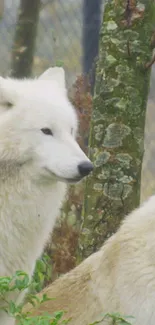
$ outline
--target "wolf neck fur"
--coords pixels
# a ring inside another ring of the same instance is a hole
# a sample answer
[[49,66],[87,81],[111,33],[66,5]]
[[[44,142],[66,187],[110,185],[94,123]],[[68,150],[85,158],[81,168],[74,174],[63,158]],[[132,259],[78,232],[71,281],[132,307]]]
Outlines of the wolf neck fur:
[[[43,248],[48,240],[49,235],[53,228],[66,192],[66,185],[58,182],[40,185],[32,182],[31,178],[27,172],[27,166],[18,164],[14,161],[2,161],[1,159],[0,164],[0,238],[9,253],[3,252],[0,248],[0,254],[2,259],[4,253],[4,259],[8,265],[8,272],[14,272],[18,269],[22,269],[30,274],[34,267],[34,262],[42,253]],[[28,258],[30,250],[32,254],[32,260]],[[18,255],[18,264],[13,256]],[[8,275],[4,274],[0,267],[0,275]],[[51,200],[55,202],[54,206],[52,205]],[[27,173],[27,179],[25,176]],[[59,197],[57,194],[59,191]]]

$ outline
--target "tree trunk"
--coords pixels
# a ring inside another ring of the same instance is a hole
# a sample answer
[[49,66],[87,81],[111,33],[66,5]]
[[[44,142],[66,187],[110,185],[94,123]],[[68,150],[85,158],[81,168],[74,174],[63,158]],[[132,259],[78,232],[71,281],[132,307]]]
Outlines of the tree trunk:
[[82,232],[79,244],[80,250],[80,259],[85,258],[95,251],[98,250],[105,240],[114,233],[125,215],[138,206],[140,199],[141,171],[144,148],[144,135],[145,117],[149,87],[150,77],[150,67],[153,62],[152,57],[152,48],[151,41],[154,23],[154,16],[155,8],[152,0],[143,0],[137,4],[137,0],[111,0],[106,4],[100,36],[99,57],[97,71],[90,136],[90,158],[94,162],[95,168],[93,175],[87,179],[86,186],[86,192],[83,211],[83,221]]
[[34,0],[30,1],[26,0],[21,0],[18,16],[17,25],[15,35],[15,39],[13,47],[12,55],[12,59],[11,76],[17,78],[29,77],[31,75],[32,69],[34,51],[35,45],[37,26],[39,15],[40,4],[40,0]]
[[4,18],[3,17],[4,11],[4,0],[0,0],[0,19]]

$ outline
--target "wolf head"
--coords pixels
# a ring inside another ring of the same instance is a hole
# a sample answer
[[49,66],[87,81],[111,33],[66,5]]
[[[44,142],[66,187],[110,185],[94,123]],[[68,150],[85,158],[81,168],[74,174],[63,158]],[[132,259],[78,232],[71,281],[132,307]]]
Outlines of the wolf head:
[[93,167],[91,163],[79,146],[76,141],[77,126],[77,118],[76,113],[67,96],[64,71],[62,68],[55,67],[47,70],[37,79],[31,80],[32,79],[18,80],[0,78],[0,161],[13,162],[21,166],[26,165],[32,172],[34,177],[38,178],[42,177],[55,180],[70,182],[78,181],[89,174]]

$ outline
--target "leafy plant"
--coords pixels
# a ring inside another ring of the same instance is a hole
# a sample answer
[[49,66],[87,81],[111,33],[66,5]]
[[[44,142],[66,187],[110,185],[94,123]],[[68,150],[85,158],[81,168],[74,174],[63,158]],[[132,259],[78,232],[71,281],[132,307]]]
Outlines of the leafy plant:
[[[62,320],[64,313],[63,311],[58,311],[50,315],[48,313],[44,313],[40,316],[32,316],[31,313],[23,311],[23,304],[18,305],[18,306],[11,300],[7,300],[6,298],[7,294],[16,290],[20,292],[26,289],[30,289],[33,284],[34,288],[38,282],[32,283],[31,282],[29,278],[29,277],[25,272],[21,271],[17,271],[12,277],[0,277],[0,300],[5,304],[0,307],[1,310],[3,310],[18,321],[18,325],[63,325],[68,324],[69,320]],[[43,294],[40,300],[36,295],[30,294],[29,293],[27,298],[28,302],[32,304],[33,306],[40,305],[46,301],[51,299],[46,296],[48,295]],[[40,264],[39,262],[39,267],[41,268],[42,263]]]
[[51,259],[48,255],[45,252],[41,258],[37,260],[32,282],[30,286],[30,292],[33,293],[39,292],[45,287],[47,283],[49,283],[51,279],[52,269]]
[[107,313],[105,314],[104,314],[101,320],[93,322],[94,323],[88,325],[92,325],[101,324],[105,319],[105,321],[107,320],[111,320],[111,325],[132,325],[132,323],[131,323],[127,320],[134,317],[130,316],[122,316],[121,314],[117,313]]

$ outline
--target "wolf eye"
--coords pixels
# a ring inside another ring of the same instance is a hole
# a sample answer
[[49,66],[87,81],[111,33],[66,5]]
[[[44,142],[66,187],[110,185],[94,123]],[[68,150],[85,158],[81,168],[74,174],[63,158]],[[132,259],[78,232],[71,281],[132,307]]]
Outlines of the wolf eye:
[[53,133],[51,129],[47,128],[42,128],[41,130],[44,134],[53,136]]

